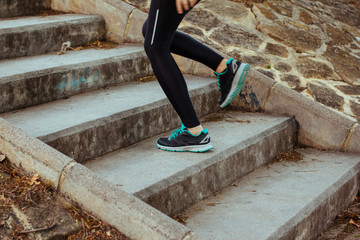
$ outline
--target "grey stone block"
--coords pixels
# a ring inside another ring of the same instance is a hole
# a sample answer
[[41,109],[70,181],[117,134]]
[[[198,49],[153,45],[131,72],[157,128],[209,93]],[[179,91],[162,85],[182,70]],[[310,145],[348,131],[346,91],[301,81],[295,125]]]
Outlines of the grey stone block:
[[129,46],[124,48],[104,50],[94,50],[70,51],[63,55],[59,56],[51,54],[42,56],[30,57],[18,59],[0,61],[0,94],[4,100],[0,102],[0,113],[6,112],[72,96],[81,93],[97,89],[131,81],[135,81],[142,77],[152,75],[152,70],[147,57],[142,47],[136,46]]
[[265,103],[269,95],[271,89],[275,83],[275,81],[269,77],[261,73],[256,70],[251,70],[248,76],[245,80],[244,85],[238,97],[235,98],[232,104],[238,108],[253,112],[256,111],[262,111]]
[[260,166],[270,161],[281,152],[289,150],[292,146],[295,136],[295,124],[293,119],[256,114],[227,112],[222,121],[204,122],[204,126],[209,129],[211,139],[214,149],[202,154],[184,153],[173,153],[156,149],[156,140],[159,136],[153,138],[85,163],[86,166],[107,180],[148,203],[152,206],[169,215],[175,214],[197,202],[211,195]]
[[4,0],[0,1],[0,18],[4,18],[15,17],[19,16],[32,15],[38,13],[39,11],[46,10],[50,9],[51,4],[51,0],[40,0],[42,1],[37,0],[15,1],[11,1]]
[[106,38],[117,42],[121,43],[125,42],[125,38],[124,33],[126,32],[128,20],[130,13],[136,8],[122,1],[112,0],[74,0],[70,1],[64,0],[52,0],[52,8],[58,10],[68,12],[75,12],[80,13],[101,15],[105,19],[106,25]]
[[[251,240],[266,239],[270,240],[281,239],[314,239],[331,225],[336,216],[352,203],[356,196],[359,188],[359,175],[360,159],[358,155],[335,152],[323,152],[312,149],[298,149],[297,151],[303,156],[302,160],[296,161],[284,159],[260,168],[213,196],[199,203],[182,213],[182,215],[188,218],[187,225],[202,239],[242,239]],[[266,218],[266,224],[258,220]]]
[[144,240],[149,239],[162,239],[166,240],[191,239],[192,233],[190,229],[170,218],[136,198],[100,178],[94,173],[82,165],[75,163],[65,169],[61,178],[59,191],[73,201],[80,205],[81,208],[115,227],[120,231],[132,239],[140,239]]
[[360,125],[358,124],[357,123],[351,135],[349,142],[347,146],[345,146],[345,150],[352,152],[360,153]]
[[75,47],[85,43],[105,38],[105,23],[102,17],[96,16],[70,15],[58,15],[43,17],[26,17],[15,19],[10,19],[2,22],[0,29],[0,59],[43,54],[44,53],[52,51],[60,51],[63,42],[70,41],[72,46]]
[[353,120],[330,109],[312,100],[307,98],[285,86],[281,84],[277,84],[274,88],[265,104],[264,109],[267,112],[289,115],[290,116],[294,116],[299,124],[299,133],[298,140],[300,144],[317,148],[322,149],[342,150],[345,141],[354,122]]
[[143,43],[144,39],[144,38],[142,34],[142,28],[144,23],[147,18],[147,14],[137,9],[133,9],[133,10],[129,16],[125,31],[124,32],[124,40],[127,42],[132,42]]
[[15,127],[0,117],[0,151],[7,156],[10,161],[20,168],[25,170],[29,174],[39,174],[44,182],[50,182],[55,189],[58,185],[60,174],[63,168],[73,160],[71,159],[40,141],[30,136],[23,131]]
[[[175,127],[179,125],[179,119],[173,108],[167,100],[161,100],[156,102],[150,103],[144,106],[138,107],[103,118],[77,125],[56,133],[40,137],[40,139],[56,149],[79,162],[83,162],[97,157],[154,136]],[[216,96],[218,92],[216,88],[216,84],[212,84],[201,89],[197,89],[190,92],[191,99],[199,117],[202,117],[214,112],[218,105]]]

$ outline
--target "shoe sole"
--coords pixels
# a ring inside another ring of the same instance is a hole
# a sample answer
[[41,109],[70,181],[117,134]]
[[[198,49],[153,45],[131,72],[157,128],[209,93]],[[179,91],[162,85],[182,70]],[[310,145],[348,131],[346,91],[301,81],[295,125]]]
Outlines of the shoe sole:
[[248,74],[250,69],[250,65],[248,64],[242,63],[239,68],[234,77],[234,81],[232,85],[228,95],[225,100],[220,106],[222,108],[226,107],[240,92],[243,86],[245,80]]
[[170,147],[159,145],[157,142],[157,147],[162,150],[166,151],[175,152],[191,152],[200,153],[205,152],[213,148],[212,144],[210,143],[203,145],[197,145],[178,147]]

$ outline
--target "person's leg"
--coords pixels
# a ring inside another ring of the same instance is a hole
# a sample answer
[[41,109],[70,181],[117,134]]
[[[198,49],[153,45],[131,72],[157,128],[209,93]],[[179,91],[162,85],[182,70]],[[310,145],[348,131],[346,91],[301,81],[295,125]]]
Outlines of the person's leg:
[[[150,8],[149,15],[146,26],[144,47],[150,61],[155,74],[163,90],[181,119],[183,124],[179,130],[174,132],[170,138],[161,138],[157,140],[157,145],[160,149],[172,151],[182,151],[203,152],[212,148],[209,135],[207,129],[203,130],[198,119],[189,96],[188,90],[184,78],[170,52],[171,45],[177,28],[185,14],[177,14],[175,4],[175,0],[152,0]],[[197,129],[201,129],[198,135],[190,130],[194,131]]]
[[170,52],[171,45],[177,28],[185,15],[176,13],[175,0],[152,0],[146,27],[144,47],[150,61],[155,74],[163,90],[186,127],[191,128],[199,126],[200,124],[189,96],[185,80]]

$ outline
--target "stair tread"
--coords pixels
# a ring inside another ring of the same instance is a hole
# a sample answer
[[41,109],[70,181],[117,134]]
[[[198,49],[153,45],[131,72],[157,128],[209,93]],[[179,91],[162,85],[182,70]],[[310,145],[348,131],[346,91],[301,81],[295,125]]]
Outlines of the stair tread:
[[49,25],[60,24],[68,23],[74,21],[88,21],[99,20],[103,19],[100,16],[94,15],[68,14],[59,14],[61,15],[39,16],[29,16],[10,18],[4,19],[0,19],[0,34],[5,31],[16,32],[25,32],[29,31],[29,28],[33,29],[37,29],[41,28],[45,25]]
[[[300,222],[310,215],[319,204],[323,203],[327,204],[328,197],[333,194],[342,186],[347,178],[356,176],[360,160],[359,156],[350,154],[325,152],[309,149],[299,150],[304,156],[304,160],[297,162],[285,161],[273,163],[258,169],[223,190],[216,195],[198,203],[182,213],[181,215],[187,218],[186,225],[195,231],[200,239],[245,239],[249,240],[256,239],[280,239]],[[299,231],[296,236],[300,236]]]
[[28,78],[37,76],[38,75],[46,75],[55,71],[62,71],[67,68],[73,68],[77,65],[89,64],[99,62],[103,62],[107,60],[111,61],[115,57],[143,51],[143,47],[138,45],[123,45],[112,49],[86,49],[79,51],[67,51],[66,54],[58,55],[55,53],[50,53],[42,55],[22,57],[10,59],[0,60],[0,83],[18,80],[25,76]]
[[[286,121],[289,118],[283,117],[279,117],[259,114],[227,112],[224,121],[209,122],[205,122],[204,126],[208,128],[210,133],[212,143],[215,148],[205,153],[198,154],[190,153],[177,153],[164,151],[156,149],[156,141],[157,137],[149,139],[124,149],[109,154],[88,162],[84,165],[115,185],[121,186],[125,191],[134,194],[150,187],[159,189],[176,181],[176,174],[184,175],[205,168],[215,162],[227,157],[221,155],[227,151],[234,151],[233,147],[237,145],[247,146],[249,138],[257,137],[266,131]],[[169,136],[169,134],[162,136]]]
[[[91,121],[97,120],[118,113],[143,106],[148,106],[162,100],[166,99],[165,95],[156,81],[143,83],[130,83],[125,85],[117,86],[81,94],[73,96],[67,99],[63,99],[51,102],[17,111],[7,113],[0,115],[3,118],[9,121],[16,126],[24,130],[33,137],[39,137],[47,135]],[[189,90],[201,89],[206,86],[215,85],[214,79],[208,78],[188,76],[187,79]]]

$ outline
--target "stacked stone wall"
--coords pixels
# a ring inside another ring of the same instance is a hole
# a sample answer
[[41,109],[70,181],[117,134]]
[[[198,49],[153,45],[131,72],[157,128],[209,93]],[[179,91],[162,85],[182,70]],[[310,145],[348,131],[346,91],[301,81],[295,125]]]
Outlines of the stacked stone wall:
[[[360,121],[360,1],[356,0],[267,0],[263,1],[235,0],[202,0],[186,17],[184,22],[180,25],[180,30],[224,53],[249,63],[256,69],[276,80],[312,99]],[[151,0],[125,0],[126,2],[136,6],[147,12]]]

